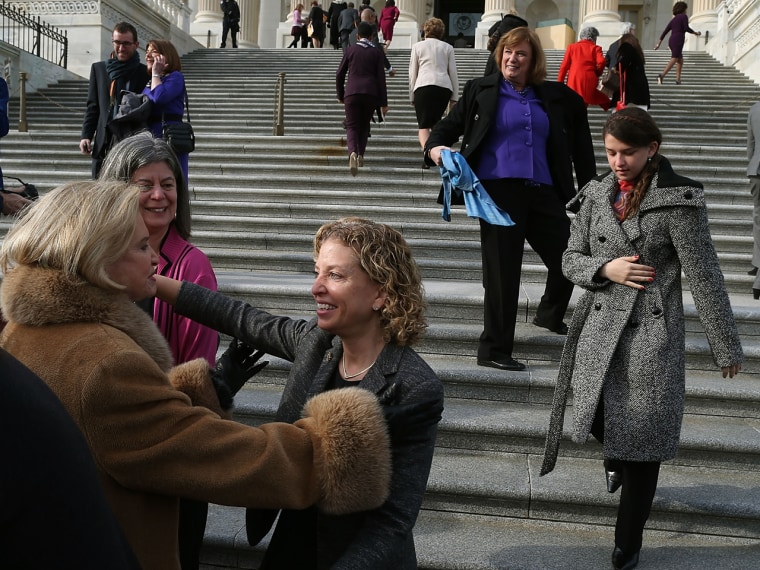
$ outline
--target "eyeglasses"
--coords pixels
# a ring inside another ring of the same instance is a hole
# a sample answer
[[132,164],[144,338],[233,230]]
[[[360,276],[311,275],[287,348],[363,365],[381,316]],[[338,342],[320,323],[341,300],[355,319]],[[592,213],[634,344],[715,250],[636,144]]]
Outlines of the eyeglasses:
[[134,43],[136,42],[128,42],[122,41],[112,40],[113,45],[117,48],[123,47],[125,48],[129,48],[136,44]]

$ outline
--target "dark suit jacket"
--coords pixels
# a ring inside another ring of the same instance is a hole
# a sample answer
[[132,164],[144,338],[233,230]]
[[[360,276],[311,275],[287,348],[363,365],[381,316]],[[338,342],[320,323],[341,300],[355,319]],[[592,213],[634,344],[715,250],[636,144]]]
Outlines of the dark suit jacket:
[[[555,190],[559,193],[564,202],[568,202],[577,194],[573,178],[573,168],[580,189],[596,174],[596,163],[585,103],[580,96],[563,84],[551,81],[546,81],[534,87],[549,118],[550,130],[546,149],[550,172]],[[425,147],[426,152],[437,146],[451,146],[462,136],[461,153],[472,166],[477,160],[481,146],[492,125],[498,108],[498,104],[501,75],[498,73],[468,81],[458,102],[446,118],[435,125]],[[426,159],[432,167],[432,162]]]
[[[385,410],[392,444],[393,474],[389,499],[378,509],[340,516],[316,515],[319,519],[317,540],[320,556],[318,568],[360,568],[364,570],[411,570],[417,567],[412,531],[422,502],[432,461],[438,424],[443,409],[443,386],[433,371],[413,349],[388,343],[359,386],[377,395]],[[343,354],[341,339],[318,327],[316,318],[307,321],[273,315],[194,284],[184,282],[175,305],[175,311],[248,343],[270,354],[293,362],[277,414],[277,421],[293,422],[300,418],[304,404],[309,398],[326,390],[337,371]],[[295,558],[314,555],[297,546],[305,536],[294,542],[291,535],[284,543],[275,538],[268,548],[266,568],[302,568],[313,559],[294,562]],[[249,541],[255,545],[267,533],[278,511],[249,510],[247,520]]]
[[[338,99],[342,101],[348,96],[361,94],[372,95],[378,99],[377,106],[387,106],[387,96],[384,66],[384,52],[376,47],[358,43],[345,50],[342,60],[336,74],[336,88]],[[345,80],[348,73],[348,81]]]
[[[93,159],[102,158],[110,145],[111,137],[107,129],[107,124],[111,115],[113,105],[110,94],[111,82],[106,69],[106,61],[101,61],[93,64],[91,68],[88,91],[87,106],[81,132],[81,139],[93,139],[93,146],[92,155]],[[114,96],[118,98],[119,93],[123,89],[141,93],[149,78],[145,64],[140,64],[136,71],[128,77],[121,79],[114,87]]]
[[82,570],[138,570],[139,565],[120,528],[104,495],[90,450],[80,431],[60,401],[46,384],[6,351],[0,349],[0,462],[0,555],[3,568]]

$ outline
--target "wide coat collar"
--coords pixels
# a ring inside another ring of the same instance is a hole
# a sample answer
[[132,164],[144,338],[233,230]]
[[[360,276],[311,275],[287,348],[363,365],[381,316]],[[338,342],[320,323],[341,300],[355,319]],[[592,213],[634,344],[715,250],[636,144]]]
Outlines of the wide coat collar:
[[38,327],[49,325],[73,323],[100,323],[116,328],[134,340],[165,372],[172,367],[172,357],[167,343],[148,315],[128,299],[124,293],[99,288],[80,278],[68,276],[57,270],[31,266],[18,266],[5,275],[0,293],[3,315],[9,321],[24,325]]
[[638,214],[619,223],[615,217],[611,206],[612,194],[616,183],[616,176],[610,171],[591,180],[567,205],[567,209],[572,209],[589,198],[608,214],[598,219],[611,234],[634,243],[642,236],[641,224],[641,216],[659,209],[673,207],[705,207],[704,189],[701,183],[675,173],[668,159],[661,155],[660,164],[640,205]]

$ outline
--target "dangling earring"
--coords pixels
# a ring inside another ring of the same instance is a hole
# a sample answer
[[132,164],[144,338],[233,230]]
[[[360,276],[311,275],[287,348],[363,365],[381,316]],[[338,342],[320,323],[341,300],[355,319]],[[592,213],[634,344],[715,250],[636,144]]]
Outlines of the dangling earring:
[[650,163],[651,163],[652,159],[652,156],[650,156],[647,158],[647,162]]
[[373,305],[372,310],[376,312],[377,311],[378,311],[380,307],[374,306]]

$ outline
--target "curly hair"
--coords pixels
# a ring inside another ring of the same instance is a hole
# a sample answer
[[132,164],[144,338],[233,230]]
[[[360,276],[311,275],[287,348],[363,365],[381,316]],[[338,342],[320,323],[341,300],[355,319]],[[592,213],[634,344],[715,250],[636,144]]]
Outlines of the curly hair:
[[579,35],[580,40],[593,40],[595,43],[599,35],[599,32],[597,28],[590,26],[582,29]]
[[314,257],[317,258],[323,244],[330,239],[338,240],[353,250],[359,264],[373,282],[379,285],[386,294],[386,301],[379,313],[385,341],[403,346],[415,344],[420,338],[427,326],[424,316],[426,305],[420,272],[409,247],[400,232],[386,225],[357,217],[345,217],[321,226],[314,237]]
[[658,150],[644,168],[641,173],[631,192],[630,198],[626,202],[623,218],[627,219],[636,214],[654,175],[658,170],[661,158],[659,151],[659,146],[662,142],[662,134],[654,120],[649,113],[638,107],[627,107],[609,116],[603,128],[603,137],[609,134],[620,141],[635,148],[642,148],[647,147],[653,142],[658,143]]
[[433,38],[443,40],[445,33],[445,24],[441,19],[433,17],[425,21],[423,25],[423,30],[425,38]]

